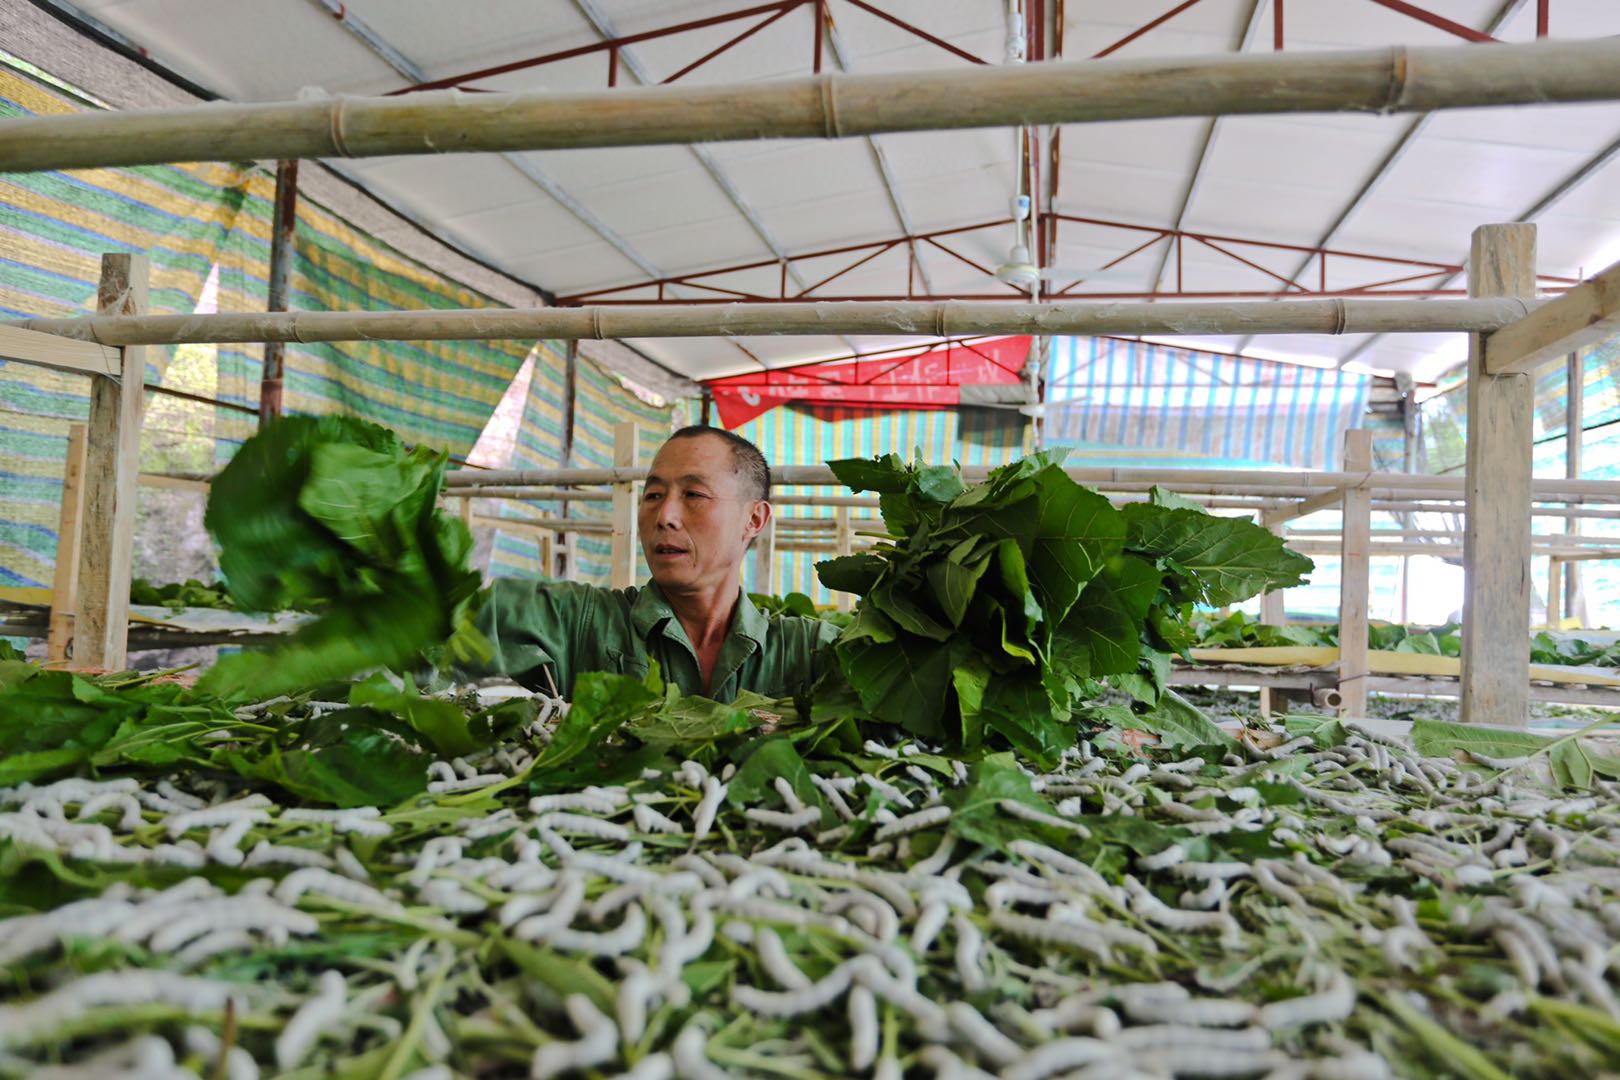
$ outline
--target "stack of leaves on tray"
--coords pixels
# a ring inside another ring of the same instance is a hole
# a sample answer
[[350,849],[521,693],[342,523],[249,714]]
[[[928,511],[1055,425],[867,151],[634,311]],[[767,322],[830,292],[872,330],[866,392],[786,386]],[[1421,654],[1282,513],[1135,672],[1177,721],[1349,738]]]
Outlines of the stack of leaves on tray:
[[971,750],[994,736],[1047,765],[1075,740],[1075,711],[1110,687],[1131,694],[1150,728],[1156,715],[1170,728],[1186,706],[1165,689],[1171,655],[1192,645],[1188,619],[1195,604],[1223,606],[1274,588],[1298,585],[1313,564],[1248,520],[1212,516],[1188,500],[1155,488],[1149,501],[1116,509],[1107,498],[1069,478],[1056,455],[1043,452],[993,471],[985,482],[968,487],[955,469],[908,464],[898,456],[830,462],[835,474],[853,490],[878,492],[889,539],[869,551],[817,564],[822,583],[863,597],[855,619],[835,646],[842,675],[871,717]]
[[431,650],[447,648],[459,656],[477,652],[483,642],[471,623],[481,577],[467,565],[473,542],[466,525],[436,507],[448,455],[421,447],[408,452],[392,431],[348,417],[294,417],[279,421],[248,440],[213,483],[205,523],[220,547],[221,570],[235,603],[244,611],[317,610],[320,616],[273,650],[226,656],[205,675],[201,687],[224,698],[250,690],[261,696],[300,690],[383,666],[403,669]]

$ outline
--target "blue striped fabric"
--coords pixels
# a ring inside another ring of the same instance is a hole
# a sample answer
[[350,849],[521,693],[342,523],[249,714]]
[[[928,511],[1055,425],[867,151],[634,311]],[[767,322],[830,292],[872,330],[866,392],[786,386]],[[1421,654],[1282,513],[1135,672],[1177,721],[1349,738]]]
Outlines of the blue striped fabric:
[[1053,338],[1048,380],[1046,444],[1075,448],[1069,460],[1074,465],[1207,467],[1244,466],[1334,469],[1341,458],[1343,431],[1357,424],[1365,411],[1371,379],[1359,374],[1193,351],[1143,342],[1100,338]]

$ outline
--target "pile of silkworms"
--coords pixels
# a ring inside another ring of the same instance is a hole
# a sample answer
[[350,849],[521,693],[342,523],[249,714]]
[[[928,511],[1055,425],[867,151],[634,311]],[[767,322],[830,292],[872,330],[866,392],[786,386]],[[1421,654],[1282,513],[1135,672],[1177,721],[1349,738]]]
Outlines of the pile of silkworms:
[[748,806],[733,796],[734,766],[677,760],[627,783],[559,791],[507,782],[531,761],[520,745],[433,765],[430,793],[403,807],[320,810],[287,806],[210,775],[72,780],[0,790],[0,872],[37,903],[0,910],[0,1075],[47,1077],[467,1076],[782,1077],[1261,1077],[1354,1080],[1416,1075],[1592,1075],[1620,1062],[1620,1014],[1610,965],[1620,933],[1620,810],[1606,782],[1578,796],[1541,789],[1518,773],[1417,756],[1396,741],[1354,728],[1347,744],[1322,750],[1301,739],[1267,752],[1239,743],[1220,760],[1104,754],[1080,745],[1050,774],[1009,765],[1023,796],[911,741],[808,757],[817,805],[784,777]]

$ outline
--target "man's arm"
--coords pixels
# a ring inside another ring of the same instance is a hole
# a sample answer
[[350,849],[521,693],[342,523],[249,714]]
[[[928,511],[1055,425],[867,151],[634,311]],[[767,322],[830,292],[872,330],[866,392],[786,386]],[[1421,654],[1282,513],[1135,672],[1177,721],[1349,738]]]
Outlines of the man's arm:
[[589,631],[595,588],[575,583],[545,583],[522,579],[502,578],[492,584],[477,616],[477,626],[489,642],[490,656],[484,664],[457,668],[458,677],[471,678],[504,675],[532,689],[567,694],[576,673],[578,647]]

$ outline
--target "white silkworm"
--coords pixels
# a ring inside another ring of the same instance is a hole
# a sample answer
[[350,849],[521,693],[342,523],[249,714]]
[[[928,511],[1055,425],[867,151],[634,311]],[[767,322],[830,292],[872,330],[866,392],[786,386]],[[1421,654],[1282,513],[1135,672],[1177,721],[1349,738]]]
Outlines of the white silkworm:
[[418,897],[427,905],[439,908],[451,914],[478,914],[488,909],[489,905],[487,901],[469,892],[455,881],[447,879],[435,879],[424,884],[418,891]]
[[943,835],[938,846],[932,854],[913,865],[910,871],[913,876],[928,878],[943,871],[950,861],[955,851],[957,841],[954,833],[948,832]]
[[1137,998],[1121,1002],[1125,1013],[1134,1021],[1141,1023],[1159,1023],[1197,1027],[1237,1027],[1251,1023],[1256,1017],[1257,1007],[1249,1002],[1216,998],[1188,998],[1177,1000],[1162,998]]
[[1187,857],[1186,849],[1180,844],[1173,843],[1155,854],[1139,856],[1135,861],[1135,865],[1141,870],[1150,872],[1164,870],[1178,863],[1185,861]]
[[1113,1010],[1097,1004],[1090,994],[1073,994],[1059,1001],[1057,1005],[1041,1014],[1037,1014],[1041,1020],[1059,1030],[1067,1032],[1084,1031],[1104,1040],[1111,1039],[1121,1030],[1121,1024],[1117,1015]]
[[862,985],[851,986],[847,999],[847,1012],[851,1031],[849,1063],[852,1070],[862,1072],[870,1068],[876,1059],[879,1048],[879,1024],[875,997],[870,989]]
[[731,1001],[738,1006],[764,1016],[784,1018],[817,1011],[829,1005],[849,989],[853,979],[848,964],[835,968],[821,979],[802,989],[790,991],[768,991],[744,984],[737,984],[732,987]]
[[475,790],[505,781],[509,779],[504,773],[485,773],[445,780],[430,781],[425,787],[428,794],[444,794]]
[[900,756],[899,751],[868,738],[864,744],[863,748],[866,752],[888,760],[898,760]]
[[557,811],[544,814],[535,821],[533,826],[538,830],[551,830],[557,833],[577,835],[623,843],[630,841],[630,830],[622,824],[567,812]]
[[755,932],[754,941],[760,963],[765,972],[785,990],[803,990],[811,986],[811,981],[790,958],[780,937],[770,927],[758,927]]
[[373,887],[317,867],[309,867],[296,870],[281,881],[275,891],[276,900],[288,905],[294,904],[307,892],[315,892],[348,904],[394,915],[402,910],[400,905]]
[[542,795],[531,798],[528,805],[533,814],[545,814],[555,812],[584,811],[590,813],[608,815],[615,813],[621,804],[605,791]]
[[959,914],[953,918],[952,925],[957,942],[954,957],[955,964],[964,989],[970,992],[976,992],[985,988],[988,982],[979,961],[983,943],[981,934],[967,917]]
[[341,874],[354,880],[364,882],[370,880],[370,874],[354,853],[346,846],[338,845],[333,847],[332,852],[336,868]]
[[165,822],[170,838],[177,838],[192,829],[209,828],[227,825],[239,819],[245,819],[252,823],[268,821],[271,817],[264,808],[269,802],[261,796],[250,796],[237,801],[184,812],[172,816]]
[[633,809],[633,819],[637,830],[644,833],[653,833],[679,835],[685,832],[684,827],[651,806],[644,803],[637,803]]
[[710,775],[703,780],[703,795],[694,813],[693,830],[694,839],[701,840],[707,836],[712,827],[726,793],[726,786]]
[[675,1039],[671,1051],[678,1075],[684,1080],[728,1080],[729,1074],[714,1065],[705,1054],[708,1036],[696,1022],[688,1022]]
[[1064,946],[1087,954],[1102,962],[1112,962],[1112,952],[1106,940],[1091,927],[1051,921],[1018,914],[1004,910],[991,910],[990,921],[993,926],[1011,935],[1039,944]]
[[283,865],[297,867],[311,866],[329,868],[333,866],[333,859],[324,853],[316,850],[297,847],[272,845],[267,841],[259,841],[241,863],[244,868],[274,865]]
[[929,899],[922,905],[910,939],[910,946],[913,953],[920,958],[926,955],[935,939],[943,928],[949,917],[950,908],[943,900]]
[[279,815],[279,819],[284,822],[319,823],[329,823],[346,818],[375,819],[381,817],[381,810],[375,807],[358,807],[343,809],[292,808],[282,810]]
[[914,812],[905,816],[900,817],[878,829],[874,836],[879,841],[891,839],[943,824],[951,818],[953,811],[949,806],[939,805]]
[[564,1072],[600,1066],[612,1060],[618,1052],[619,1034],[616,1024],[599,1010],[588,998],[581,994],[570,994],[564,999],[565,1010],[581,1037],[574,1042],[554,1042],[543,1045],[536,1050],[531,1063],[531,1076],[537,1080],[545,1080]]
[[749,808],[743,811],[743,816],[750,821],[773,828],[791,831],[797,831],[818,824],[821,818],[820,809],[809,807],[796,812],[784,812],[758,808]]
[[292,1069],[301,1064],[323,1033],[336,1022],[346,1001],[347,991],[346,981],[340,972],[329,969],[321,973],[316,994],[305,1001],[287,1022],[275,1041],[275,1052],[278,1068],[284,1071]]
[[645,937],[646,916],[642,906],[633,904],[627,906],[620,926],[611,931],[601,932],[580,931],[564,927],[549,931],[544,937],[546,944],[561,951],[599,956],[619,956],[637,947]]
[[152,934],[148,944],[151,950],[158,953],[170,952],[196,937],[211,931],[226,929],[249,929],[264,930],[279,927],[291,933],[312,934],[318,930],[318,922],[311,916],[267,899],[237,896],[198,902],[174,910],[164,924]]
[[858,778],[859,782],[864,784],[886,801],[907,810],[915,810],[915,804],[897,788],[874,775],[863,773]]
[[619,1074],[616,1080],[671,1080],[676,1071],[676,1066],[670,1054],[659,1052],[644,1056],[634,1067]]
[[0,1005],[0,1047],[56,1026],[94,1007],[139,1004],[166,1004],[190,1014],[218,1011],[240,990],[228,984],[159,970],[120,970],[95,973],[64,984],[43,996],[24,1003]]
[[[233,1046],[224,1055],[224,1080],[258,1080],[260,1073],[257,1063],[247,1050],[239,1046]],[[218,1062],[223,1048],[221,1041],[214,1033],[203,1027],[194,1026],[186,1030],[185,1039],[187,1049],[211,1062]]]
[[947,1021],[952,1029],[973,1048],[980,1057],[998,1067],[1008,1066],[1023,1057],[1024,1051],[1018,1044],[1004,1034],[971,1005],[958,1001],[946,1005]]
[[1089,829],[1081,823],[1071,821],[1045,812],[1013,799],[1002,799],[997,804],[999,810],[1004,813],[1023,820],[1071,832],[1083,839],[1091,837]]
[[92,817],[106,809],[116,808],[122,811],[118,827],[125,832],[133,831],[144,823],[141,805],[134,796],[124,791],[104,791],[84,801],[77,816],[80,820]]
[[239,865],[245,860],[239,846],[254,823],[246,817],[241,817],[212,833],[205,848],[208,857],[224,865],[231,866]]
[[[499,916],[500,925],[511,927],[513,936],[523,940],[531,940],[570,925],[584,900],[586,890],[584,879],[577,874],[565,872],[549,897],[529,896],[515,897],[504,905]],[[535,916],[530,913],[545,908],[545,914]]]
[[1270,1003],[1260,1008],[1257,1018],[1260,1025],[1270,1030],[1321,1023],[1337,1022],[1349,1017],[1355,1006],[1356,996],[1355,988],[1343,971],[1335,969],[1328,974],[1325,986],[1316,993]]
[[1113,1044],[1088,1037],[1066,1037],[1041,1045],[1000,1071],[999,1076],[1004,1080],[1043,1080],[1047,1077],[1118,1057],[1120,1052]]

